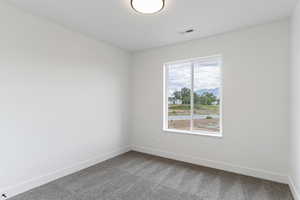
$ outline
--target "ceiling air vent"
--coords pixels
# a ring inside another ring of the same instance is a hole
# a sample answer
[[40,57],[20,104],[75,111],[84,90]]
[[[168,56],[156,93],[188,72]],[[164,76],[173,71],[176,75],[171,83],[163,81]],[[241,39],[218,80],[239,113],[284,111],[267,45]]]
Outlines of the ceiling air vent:
[[185,35],[190,34],[196,31],[195,29],[191,28],[180,32],[180,34]]

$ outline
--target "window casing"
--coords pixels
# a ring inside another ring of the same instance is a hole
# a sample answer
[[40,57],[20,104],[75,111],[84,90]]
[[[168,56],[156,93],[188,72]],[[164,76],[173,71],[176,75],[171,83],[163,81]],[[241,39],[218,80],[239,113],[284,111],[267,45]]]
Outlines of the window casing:
[[192,134],[222,137],[222,74],[221,70],[222,66],[222,56],[211,56],[181,61],[172,62],[164,64],[164,112],[163,131]]

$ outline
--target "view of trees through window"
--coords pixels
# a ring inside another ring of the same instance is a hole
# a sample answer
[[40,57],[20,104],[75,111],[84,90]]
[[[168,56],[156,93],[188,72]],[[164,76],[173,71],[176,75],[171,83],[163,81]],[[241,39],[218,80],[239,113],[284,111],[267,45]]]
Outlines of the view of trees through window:
[[221,60],[219,56],[207,59],[201,59],[193,61],[166,65],[166,90],[168,99],[167,123],[167,128],[172,129],[199,132],[203,131],[218,134],[220,131],[220,114],[221,92]]

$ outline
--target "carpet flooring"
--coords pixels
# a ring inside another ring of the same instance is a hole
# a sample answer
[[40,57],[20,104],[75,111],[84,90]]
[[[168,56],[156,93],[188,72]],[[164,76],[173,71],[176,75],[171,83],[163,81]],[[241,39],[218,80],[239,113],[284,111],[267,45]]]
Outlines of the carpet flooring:
[[158,157],[135,152],[129,152],[73,174],[64,177],[14,197],[10,200],[293,200],[288,186],[286,185],[259,179],[218,170],[194,165]]

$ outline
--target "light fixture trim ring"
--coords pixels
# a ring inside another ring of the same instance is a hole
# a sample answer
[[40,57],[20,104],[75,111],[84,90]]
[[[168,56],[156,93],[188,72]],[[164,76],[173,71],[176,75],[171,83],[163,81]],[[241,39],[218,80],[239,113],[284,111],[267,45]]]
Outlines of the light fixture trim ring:
[[157,11],[150,13],[145,13],[138,10],[134,7],[133,2],[135,0],[131,0],[130,2],[132,9],[138,13],[146,15],[149,15],[161,12],[165,7],[165,0],[161,0],[162,2],[163,3],[161,8]]

